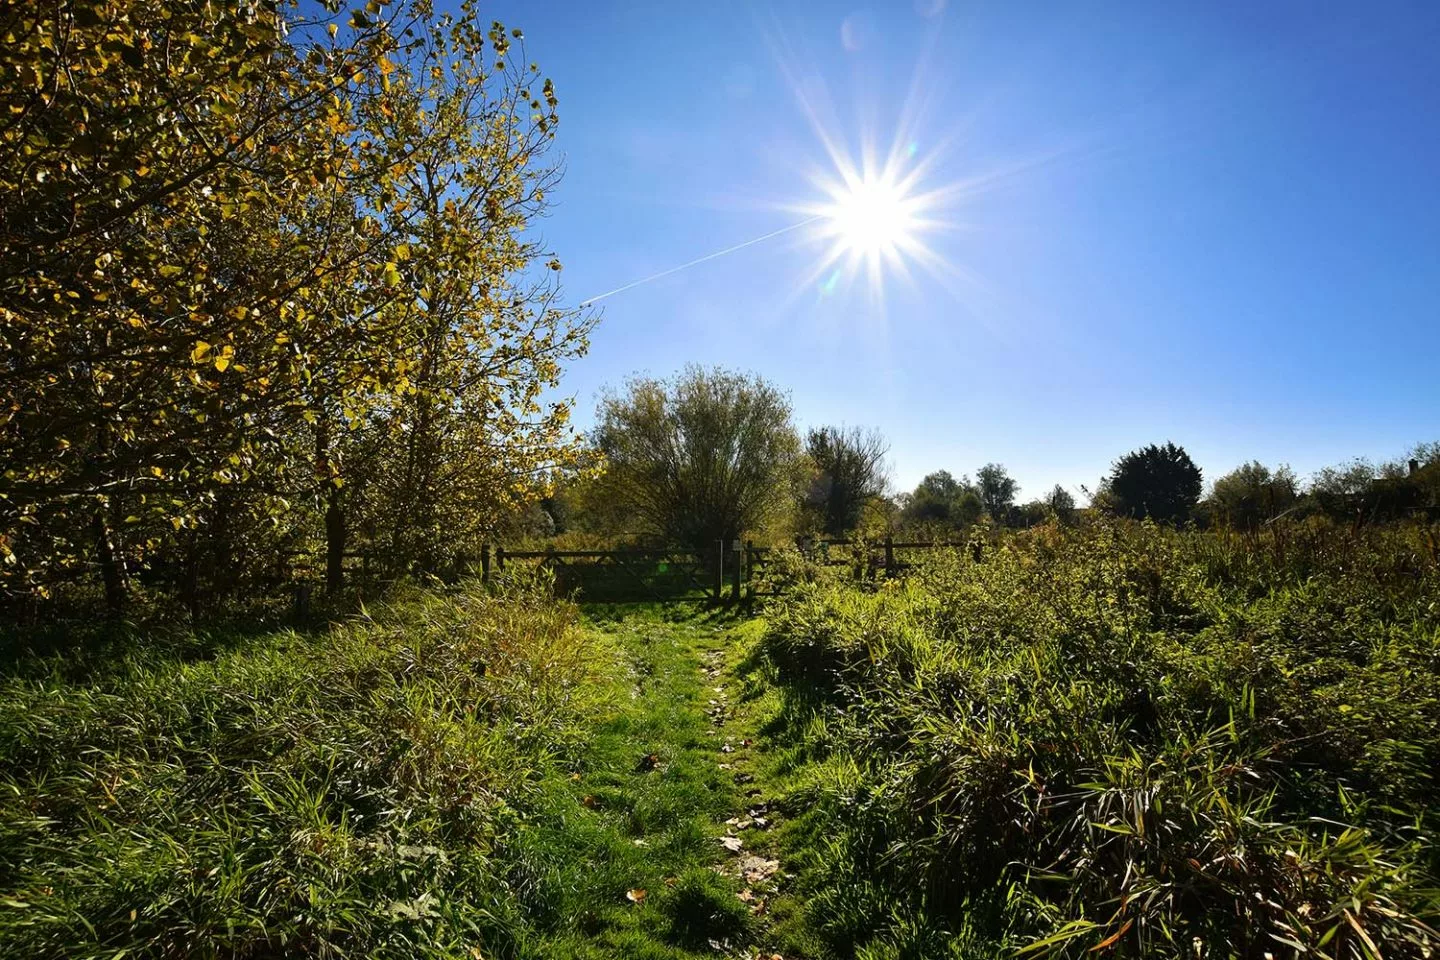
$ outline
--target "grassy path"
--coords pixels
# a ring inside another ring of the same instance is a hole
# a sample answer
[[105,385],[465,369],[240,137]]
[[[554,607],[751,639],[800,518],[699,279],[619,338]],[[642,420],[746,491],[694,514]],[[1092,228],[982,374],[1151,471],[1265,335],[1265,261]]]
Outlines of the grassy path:
[[579,765],[562,781],[548,784],[540,807],[515,835],[512,849],[497,851],[497,856],[515,864],[512,883],[525,890],[525,934],[516,951],[520,956],[554,958],[671,958],[774,955],[768,930],[784,874],[770,854],[773,821],[763,771],[753,754],[752,703],[734,672],[753,626],[725,617],[675,608],[591,612],[589,628],[603,633],[613,664],[607,709],[595,716],[592,738]]

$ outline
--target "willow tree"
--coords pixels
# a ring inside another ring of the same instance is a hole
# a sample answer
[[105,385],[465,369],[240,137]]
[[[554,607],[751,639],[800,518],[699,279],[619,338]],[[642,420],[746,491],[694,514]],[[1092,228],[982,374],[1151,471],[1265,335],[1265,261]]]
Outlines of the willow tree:
[[[507,61],[514,39],[498,25],[481,26],[473,6],[438,20],[424,0],[364,8],[226,0],[149,4],[125,0],[78,0],[5,9],[7,42],[0,51],[0,461],[0,590],[39,592],[97,562],[114,602],[123,597],[125,566],[194,553],[195,541],[282,527],[297,542],[310,534],[347,482],[343,446],[393,460],[379,435],[444,438],[415,456],[470,458],[463,485],[468,504],[477,507],[526,495],[516,479],[568,456],[564,405],[533,413],[564,359],[583,348],[586,323],[554,306],[554,281],[523,288],[514,279],[539,252],[517,239],[554,176],[534,166],[556,125],[554,91]],[[402,489],[435,491],[437,481],[411,478]],[[335,439],[369,429],[368,444]]]
[[777,512],[793,505],[800,463],[800,442],[791,422],[790,403],[781,391],[757,376],[691,366],[669,381],[638,377],[628,382],[623,392],[607,394],[600,406],[594,441],[606,460],[607,481],[615,497],[629,507],[653,532],[675,542],[702,550],[763,526]]

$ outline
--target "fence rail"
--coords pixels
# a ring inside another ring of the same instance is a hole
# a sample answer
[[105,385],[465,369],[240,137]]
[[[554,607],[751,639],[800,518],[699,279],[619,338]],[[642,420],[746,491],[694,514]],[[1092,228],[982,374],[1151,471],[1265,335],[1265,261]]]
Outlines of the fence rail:
[[[779,548],[746,541],[718,541],[708,551],[683,548],[647,547],[577,550],[513,550],[500,546],[484,545],[478,558],[481,578],[485,581],[518,565],[547,570],[554,576],[557,590],[595,603],[695,601],[722,602],[777,595],[782,589],[765,575]],[[796,546],[813,564],[853,567],[860,578],[875,580],[900,576],[915,564],[898,553],[967,547],[966,541],[924,541],[829,539],[797,542]],[[308,616],[315,579],[324,574],[325,556],[297,551],[282,558],[282,565],[288,567],[296,616]],[[345,552],[342,564],[346,582],[366,590],[383,585],[375,573],[386,568],[381,554],[358,550]],[[474,557],[455,562],[455,576],[474,568]]]
[[[677,548],[622,548],[595,550],[509,550],[499,547],[482,553],[483,576],[488,579],[492,567],[503,572],[507,564],[528,563],[552,571],[559,590],[578,593],[589,602],[623,602],[636,599],[663,601],[704,599],[716,602],[777,595],[779,587],[766,583],[764,574],[778,548],[737,541],[717,541],[713,549],[701,551]],[[952,549],[970,546],[969,541],[866,541],[831,539],[796,543],[799,550],[811,560],[825,565],[854,567],[866,579],[898,577],[915,564],[897,555],[897,551]]]

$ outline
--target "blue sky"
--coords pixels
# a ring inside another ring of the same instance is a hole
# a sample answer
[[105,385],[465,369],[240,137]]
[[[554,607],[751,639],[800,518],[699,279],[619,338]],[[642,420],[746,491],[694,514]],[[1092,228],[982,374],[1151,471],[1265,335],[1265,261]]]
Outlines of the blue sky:
[[1093,486],[1114,458],[1146,442],[1181,442],[1212,479],[1243,461],[1288,462],[1301,474],[1353,456],[1392,457],[1440,428],[1440,3],[983,3],[904,0],[888,4],[492,3],[481,12],[525,29],[529,55],[558,86],[565,178],[541,232],[565,264],[564,287],[572,303],[806,218],[798,209],[824,199],[817,180],[834,172],[825,137],[857,157],[864,143],[900,144],[926,165],[917,192],[958,186],[925,215],[943,225],[920,235],[938,263],[886,271],[882,295],[860,269],[812,279],[827,250],[806,227],[607,298],[590,354],[566,373],[586,425],[599,389],[637,372],[666,376],[691,361],[755,371],[790,390],[798,423],[874,425],[889,438],[895,487],[905,490],[932,469],[971,473],[987,460],[1005,463],[1030,498],[1056,483]]

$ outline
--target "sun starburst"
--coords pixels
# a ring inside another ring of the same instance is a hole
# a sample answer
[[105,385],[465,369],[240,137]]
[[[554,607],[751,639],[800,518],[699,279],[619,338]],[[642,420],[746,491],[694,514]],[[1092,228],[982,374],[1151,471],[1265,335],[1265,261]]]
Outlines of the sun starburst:
[[944,262],[928,244],[927,238],[946,224],[940,216],[941,192],[923,189],[922,180],[927,164],[914,162],[914,149],[893,148],[884,164],[864,160],[857,164],[829,143],[833,170],[811,178],[821,200],[798,208],[813,218],[810,234],[824,250],[811,278],[822,281],[822,292],[832,292],[843,279],[847,284],[863,276],[872,298],[881,300],[888,275],[909,281],[911,267],[917,265],[933,273]]

